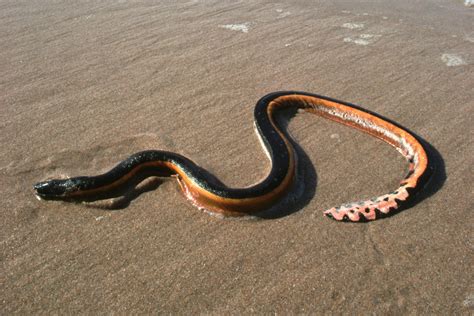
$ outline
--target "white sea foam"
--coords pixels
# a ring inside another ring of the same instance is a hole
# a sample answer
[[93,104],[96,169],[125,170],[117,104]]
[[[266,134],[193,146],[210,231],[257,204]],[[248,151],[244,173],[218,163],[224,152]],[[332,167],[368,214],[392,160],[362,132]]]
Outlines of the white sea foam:
[[248,33],[249,29],[249,23],[245,23],[241,24],[233,24],[219,25],[219,27],[235,31],[239,31],[244,33]]
[[355,38],[349,37],[345,37],[343,40],[344,42],[349,43],[353,43],[355,44],[365,46],[373,43],[382,35],[366,34],[360,34],[359,36]]
[[342,27],[350,29],[355,29],[359,30],[364,28],[364,24],[360,23],[345,23],[341,25],[343,26]]
[[451,54],[447,53],[446,54],[442,54],[441,59],[446,65],[450,67],[453,66],[458,66],[465,65],[467,64],[461,56],[455,54]]

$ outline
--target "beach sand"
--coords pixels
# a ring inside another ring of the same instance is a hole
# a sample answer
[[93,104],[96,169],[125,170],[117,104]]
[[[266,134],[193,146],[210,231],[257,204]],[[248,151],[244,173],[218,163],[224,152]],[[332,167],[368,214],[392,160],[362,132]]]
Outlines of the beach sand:
[[[235,314],[253,313],[434,314],[472,314],[474,306],[472,228],[473,193],[474,11],[460,1],[340,1],[247,1],[190,1],[186,2],[118,1],[0,1],[0,147],[0,213],[1,227],[0,314],[190,313]],[[390,218],[363,224],[338,223],[322,216],[323,209],[392,191],[405,174],[408,165],[393,148],[360,132],[306,113],[297,114],[288,124],[288,131],[298,144],[305,191],[289,215],[274,219],[222,220],[199,211],[184,198],[174,180],[159,182],[153,178],[138,188],[134,198],[111,209],[109,202],[86,204],[37,201],[31,185],[46,178],[99,174],[134,152],[146,149],[163,149],[184,154],[232,187],[247,186],[263,178],[270,167],[253,129],[253,106],[261,96],[276,90],[304,90],[353,103],[392,119],[429,142],[438,171],[417,205]]]

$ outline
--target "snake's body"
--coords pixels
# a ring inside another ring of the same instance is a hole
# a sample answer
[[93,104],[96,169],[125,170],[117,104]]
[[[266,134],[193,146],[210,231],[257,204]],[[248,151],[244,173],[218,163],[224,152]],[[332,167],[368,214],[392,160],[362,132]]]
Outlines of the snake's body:
[[181,188],[188,199],[195,205],[206,210],[228,216],[251,215],[267,209],[276,203],[289,192],[296,178],[296,155],[293,146],[279,128],[274,118],[275,110],[286,107],[295,107],[361,130],[383,140],[396,148],[409,161],[409,173],[396,190],[372,199],[329,209],[324,212],[325,216],[344,221],[359,221],[374,220],[398,210],[422,188],[430,176],[430,169],[426,152],[421,143],[408,131],[374,114],[357,107],[325,97],[303,92],[284,91],[268,94],[258,101],[254,111],[256,128],[271,161],[271,170],[264,180],[250,187],[242,188],[229,188],[212,178],[189,159],[178,154],[166,151],[152,150],[136,153],[120,163],[107,173],[98,176],[57,179],[41,182],[34,186],[37,196],[45,199],[80,198],[86,196],[92,196],[114,189],[145,168],[152,167],[159,170],[161,175],[175,175]]

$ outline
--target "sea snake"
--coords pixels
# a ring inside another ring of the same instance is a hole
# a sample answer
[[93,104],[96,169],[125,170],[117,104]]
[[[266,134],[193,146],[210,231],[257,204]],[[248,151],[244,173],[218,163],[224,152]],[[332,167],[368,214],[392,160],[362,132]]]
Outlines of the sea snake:
[[334,207],[324,211],[325,215],[336,220],[357,222],[373,220],[390,215],[404,207],[427,182],[431,174],[432,169],[425,149],[415,136],[395,123],[390,122],[376,114],[350,104],[315,94],[293,91],[281,91],[265,95],[257,103],[254,110],[255,128],[271,161],[271,171],[261,182],[246,188],[230,188],[220,183],[189,159],[176,153],[158,150],[151,150],[135,153],[104,174],[43,181],[34,185],[35,194],[42,199],[80,199],[86,196],[95,196],[118,187],[144,169],[152,168],[163,176],[175,176],[185,196],[198,208],[227,216],[254,215],[271,207],[288,194],[296,178],[296,153],[291,143],[276,123],[274,115],[277,109],[292,107],[310,112],[365,132],[382,140],[395,147],[409,162],[409,172],[395,191],[368,200],[345,204],[339,207]]

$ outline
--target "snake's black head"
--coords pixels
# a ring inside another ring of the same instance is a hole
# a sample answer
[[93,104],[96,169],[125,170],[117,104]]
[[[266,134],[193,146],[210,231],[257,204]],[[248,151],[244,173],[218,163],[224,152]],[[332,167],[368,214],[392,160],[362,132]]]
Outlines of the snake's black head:
[[64,197],[68,190],[67,180],[53,179],[55,180],[43,181],[38,183],[34,185],[34,189],[37,196],[41,198],[48,199],[58,199]]

